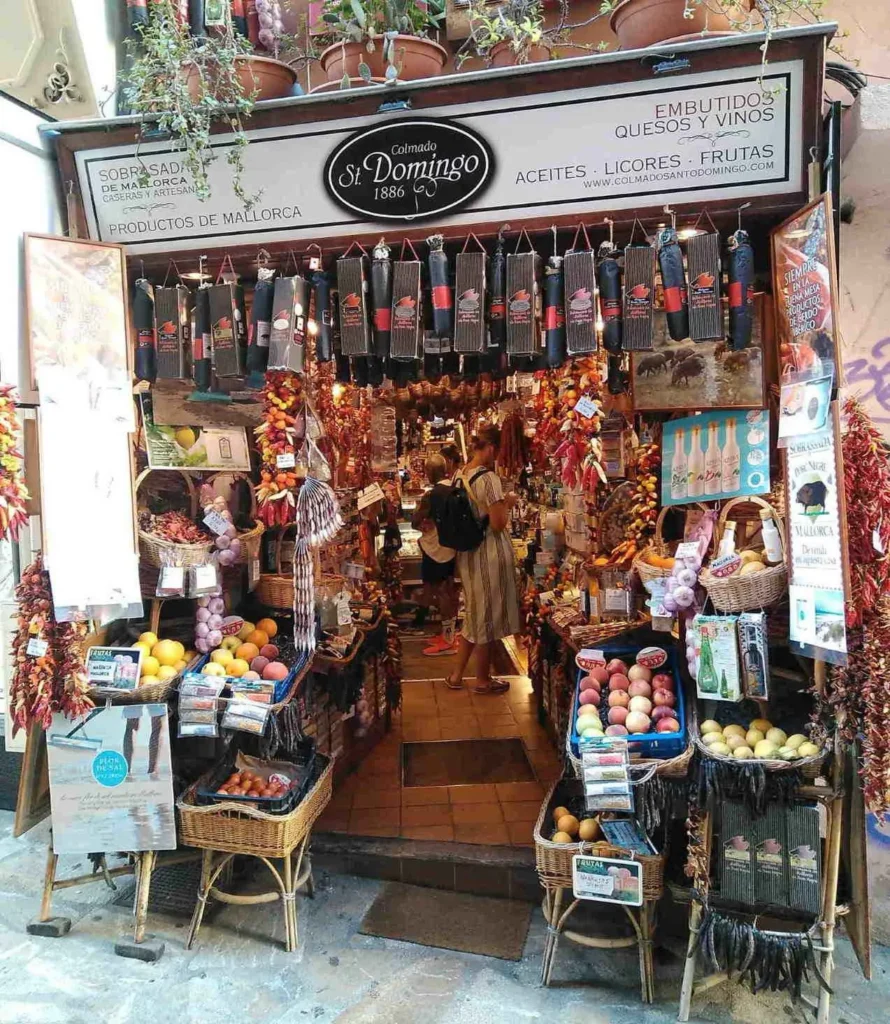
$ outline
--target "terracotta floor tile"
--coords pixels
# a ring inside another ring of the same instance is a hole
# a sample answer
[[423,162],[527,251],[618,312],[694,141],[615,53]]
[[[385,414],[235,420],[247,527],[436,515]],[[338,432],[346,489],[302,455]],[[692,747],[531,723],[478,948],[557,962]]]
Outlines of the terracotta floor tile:
[[547,750],[554,751],[554,747],[546,731],[538,727],[533,730],[528,730],[520,727],[520,735],[527,749],[531,751],[542,750]]
[[396,836],[399,830],[401,818],[401,807],[391,807],[389,808],[364,809],[351,812],[349,822],[349,832],[355,834],[377,835],[382,833],[365,830],[375,828],[394,828]]
[[449,787],[449,795],[452,804],[468,804],[491,803],[497,802],[496,787],[492,784],[473,784],[469,785],[453,785]]
[[447,805],[415,806],[403,806],[401,810],[401,821],[402,827],[426,826],[431,825],[452,825],[451,806]]
[[401,790],[401,802],[403,807],[412,806],[445,805],[449,804],[448,787],[425,786],[423,787],[406,787]]
[[534,846],[533,823],[517,822],[509,822],[507,828],[511,843],[518,846]]
[[420,722],[406,724],[404,734],[405,742],[412,742],[429,741],[441,739],[441,732],[439,724],[436,719],[431,719]]
[[502,823],[492,824],[493,825],[471,824],[455,825],[455,841],[474,844],[489,845],[508,845],[510,841],[509,834],[506,830],[506,826]]
[[475,697],[471,699],[471,702],[476,714],[480,717],[502,716],[511,714],[509,702],[502,697],[498,696],[491,696],[489,697]]
[[401,837],[417,840],[453,841],[455,837],[455,831],[453,825],[431,825],[425,826],[401,827]]
[[537,819],[539,815],[541,807],[541,801],[536,801],[519,801],[502,803],[501,806],[504,819],[508,822],[527,822],[534,823]]
[[442,711],[448,713],[455,713],[472,710],[472,703],[468,693],[464,692],[450,691],[447,690],[443,691],[437,691],[435,698],[437,707]]
[[538,782],[514,782],[510,783],[500,783],[496,784],[497,797],[502,803],[537,800],[539,805],[544,796],[544,789]]
[[469,712],[463,713],[444,713],[439,716],[439,726],[451,728],[462,726],[477,726],[479,721],[478,717],[473,713]]
[[401,793],[399,787],[383,788],[370,785],[366,788],[358,791],[355,795],[352,806],[353,811],[364,809],[397,807],[401,805]]
[[506,738],[519,738],[519,727],[515,723],[504,725],[492,725],[484,720],[480,724],[481,732],[483,738],[493,739]]
[[431,697],[434,692],[434,683],[428,680],[423,681],[411,682],[404,682],[402,685],[402,692],[403,700],[419,699],[423,697]]
[[503,817],[500,805],[496,803],[458,803],[452,805],[452,815],[455,825],[461,825],[477,823],[485,825],[489,825],[502,822]]
[[349,827],[349,821],[350,815],[348,811],[343,812],[333,811],[329,806],[316,822],[313,828],[320,832],[347,832]]
[[479,723],[475,723],[471,725],[451,726],[440,725],[441,739],[446,740],[452,740],[475,739],[481,738],[483,735]]

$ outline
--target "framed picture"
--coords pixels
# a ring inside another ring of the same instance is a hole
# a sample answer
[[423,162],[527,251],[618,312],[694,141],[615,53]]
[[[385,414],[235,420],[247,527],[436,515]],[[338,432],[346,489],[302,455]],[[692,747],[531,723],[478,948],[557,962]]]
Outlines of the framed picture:
[[[664,311],[655,311],[653,323],[653,349],[630,353],[632,399],[635,412],[699,409],[765,408],[765,353],[772,337],[771,305],[763,292],[754,295],[755,309],[751,344],[745,349],[733,351],[721,340],[699,342],[670,340]],[[729,316],[724,303],[724,319]]]
[[773,286],[776,308],[776,324],[781,376],[796,374],[795,380],[822,376],[834,370],[835,387],[840,378],[841,364],[837,317],[837,268],[834,245],[832,205],[830,196],[827,192],[771,231]]

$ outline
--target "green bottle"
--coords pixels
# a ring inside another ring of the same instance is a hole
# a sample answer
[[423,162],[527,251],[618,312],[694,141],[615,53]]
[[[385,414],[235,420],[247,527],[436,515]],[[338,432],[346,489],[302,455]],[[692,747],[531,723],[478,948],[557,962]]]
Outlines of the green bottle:
[[719,691],[720,697],[726,700],[730,700],[730,695],[725,670],[724,668],[721,677]]
[[718,694],[718,681],[713,661],[710,641],[706,627],[702,629],[700,658],[697,682],[699,693]]

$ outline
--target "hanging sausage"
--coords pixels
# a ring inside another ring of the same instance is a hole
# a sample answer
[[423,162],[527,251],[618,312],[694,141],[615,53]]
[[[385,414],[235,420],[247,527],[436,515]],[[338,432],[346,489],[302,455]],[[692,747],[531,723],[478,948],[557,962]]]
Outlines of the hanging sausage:
[[166,283],[155,290],[155,332],[157,351],[157,377],[163,379],[184,379],[189,376],[191,339],[190,331],[192,295],[182,283],[168,287]]
[[[421,262],[410,241],[405,240],[402,245],[400,257],[393,265],[391,352],[392,359],[399,361],[414,361],[420,358],[422,351],[421,280]],[[406,249],[414,259],[405,259]]]
[[[669,334],[672,340],[681,341],[689,338],[688,294],[683,256],[674,226],[660,230],[658,237],[658,259],[664,295],[664,306]],[[651,341],[647,347],[651,349]]]
[[745,348],[750,344],[753,331],[754,305],[754,255],[747,231],[739,228],[728,239],[728,263],[727,268],[729,311],[729,336],[731,348],[737,350]]
[[451,339],[453,335],[453,308],[452,293],[449,281],[448,259],[444,249],[444,236],[437,234],[427,238],[426,242],[429,247],[428,265],[432,305],[432,323],[433,333],[440,339]]
[[545,338],[545,354],[546,366],[557,369],[566,360],[566,339],[563,259],[557,253],[557,231],[555,227],[551,229],[553,234],[553,252],[547,263],[544,274],[544,311],[543,315]]
[[201,283],[196,293],[194,314],[195,322],[192,341],[193,345],[193,374],[197,390],[201,392],[209,392],[212,382],[212,342],[209,299],[210,285]]
[[[566,253],[563,264],[565,296],[566,340],[568,354],[575,355],[595,352],[597,348],[596,321],[596,276],[595,255],[591,247],[586,229],[582,223],[576,230],[572,248]],[[577,249],[579,235],[583,237],[584,249]]]
[[[479,239],[471,233],[468,237],[461,252],[457,255],[455,263],[455,280],[456,302],[454,330],[454,351],[467,354],[477,354],[485,351],[486,331],[484,309],[486,290],[486,276],[487,254]],[[475,243],[476,251],[467,251],[471,239]]]
[[247,369],[249,373],[263,374],[268,366],[274,304],[275,284],[273,280],[275,270],[261,264],[258,268],[258,277],[254,291],[248,336],[247,361]]
[[622,298],[622,272],[619,260],[620,253],[612,237],[612,222],[610,219],[610,238],[600,244],[598,252],[597,275],[599,295],[603,345],[608,353],[617,354],[622,351],[623,337]]
[[323,269],[320,248],[318,255],[311,257],[309,263],[311,295],[310,317],[315,336],[315,351],[316,359],[323,364],[329,362],[334,358],[332,329],[331,288],[330,278]]
[[142,276],[135,283],[132,304],[132,319],[135,336],[135,373],[140,380],[155,381],[157,368],[156,355],[156,342],[154,316],[154,297],[151,283]]
[[[539,285],[541,262],[539,254],[534,250],[526,230],[522,229],[514,252],[507,256],[506,284],[507,296],[507,351],[510,356],[536,356],[540,348],[540,327],[541,299]],[[524,238],[530,251],[519,253]]]
[[709,233],[694,234],[687,240],[687,258],[689,277],[689,323],[690,337],[694,342],[723,338],[723,314],[720,293],[721,268],[720,263],[720,237],[709,214],[705,213],[713,230]]
[[635,219],[630,240],[624,251],[623,332],[623,348],[630,350],[652,349],[653,317],[653,304],[655,280],[655,251],[644,236],[642,242],[634,244],[635,231],[639,221]]

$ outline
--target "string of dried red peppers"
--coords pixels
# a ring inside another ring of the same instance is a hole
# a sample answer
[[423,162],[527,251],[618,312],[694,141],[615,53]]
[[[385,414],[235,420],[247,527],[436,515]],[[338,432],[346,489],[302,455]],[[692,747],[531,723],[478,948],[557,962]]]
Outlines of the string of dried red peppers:
[[295,514],[295,493],[299,482],[295,467],[298,445],[302,441],[304,430],[302,411],[304,400],[303,386],[300,376],[290,371],[274,371],[266,373],[265,392],[265,407],[263,421],[255,430],[261,463],[260,482],[256,490],[258,519],[268,527],[281,526],[293,521]]
[[12,386],[0,384],[0,538],[17,540],[21,528],[27,520],[26,502],[29,496],[22,476],[22,457],[17,447],[18,420],[15,407],[15,391]]
[[[42,554],[25,570],[16,589],[16,596],[19,604],[18,629],[12,643],[14,664],[10,703],[14,733],[36,721],[44,730],[49,728],[54,713],[59,712],[72,719],[82,716],[93,706],[87,695],[88,686],[83,657],[82,641],[87,631],[87,624],[59,623],[54,618],[49,576],[43,569]],[[28,649],[30,641],[36,641],[29,655]]]

